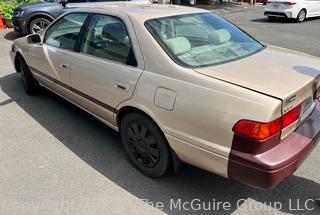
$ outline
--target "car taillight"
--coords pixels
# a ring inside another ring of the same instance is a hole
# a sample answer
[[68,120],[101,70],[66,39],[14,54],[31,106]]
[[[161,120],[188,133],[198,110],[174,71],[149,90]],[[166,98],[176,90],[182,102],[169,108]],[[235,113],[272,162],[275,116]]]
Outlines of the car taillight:
[[285,128],[290,125],[296,121],[300,118],[301,106],[302,106],[301,104],[299,105],[282,116],[282,128]]
[[258,140],[265,140],[280,132],[280,131],[298,120],[300,116],[301,108],[302,104],[301,104],[296,107],[285,114],[280,118],[268,123],[264,123],[248,120],[241,120],[237,122],[233,129],[233,132],[240,135],[250,138]]
[[290,5],[296,5],[298,3],[294,2],[283,2],[283,4],[288,5],[292,6]]
[[280,118],[278,119],[268,123],[263,123],[247,120],[241,120],[234,126],[233,131],[238,134],[254,139],[258,140],[262,140],[267,139],[277,133],[280,132],[281,128],[281,120]]

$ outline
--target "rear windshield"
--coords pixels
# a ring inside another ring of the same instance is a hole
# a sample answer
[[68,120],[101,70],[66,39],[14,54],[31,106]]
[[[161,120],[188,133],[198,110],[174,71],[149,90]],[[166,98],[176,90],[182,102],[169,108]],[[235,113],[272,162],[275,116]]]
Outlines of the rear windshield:
[[263,45],[251,37],[229,22],[215,14],[209,12],[207,13],[191,14],[167,17],[147,20],[145,24],[147,28],[153,36],[160,44],[163,49],[179,64],[189,67],[201,67],[224,63],[242,58],[253,54],[263,49]]

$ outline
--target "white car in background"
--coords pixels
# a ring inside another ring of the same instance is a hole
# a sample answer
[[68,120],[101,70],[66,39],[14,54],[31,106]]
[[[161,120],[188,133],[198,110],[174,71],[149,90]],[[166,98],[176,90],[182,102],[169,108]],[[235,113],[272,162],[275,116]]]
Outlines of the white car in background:
[[320,16],[320,0],[271,0],[269,1],[268,1],[265,8],[265,12],[264,14],[271,20],[275,19],[277,17],[283,17],[292,19],[296,19],[298,22],[302,22],[307,18],[313,17]]

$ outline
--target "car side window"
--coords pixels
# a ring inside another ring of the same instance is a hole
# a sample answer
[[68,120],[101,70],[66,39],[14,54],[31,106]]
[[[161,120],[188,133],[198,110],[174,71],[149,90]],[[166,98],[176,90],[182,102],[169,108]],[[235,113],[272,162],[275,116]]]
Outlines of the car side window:
[[95,15],[90,23],[89,28],[82,42],[80,52],[81,52],[98,57],[114,61],[133,66],[138,66],[133,52],[132,46],[127,29],[123,21],[116,17],[104,15]]
[[78,39],[82,26],[86,19],[88,15],[89,14],[83,13],[75,13],[73,14],[69,14],[62,18],[51,26],[47,31],[45,36],[44,43],[49,45],[66,49],[71,50],[73,50]]

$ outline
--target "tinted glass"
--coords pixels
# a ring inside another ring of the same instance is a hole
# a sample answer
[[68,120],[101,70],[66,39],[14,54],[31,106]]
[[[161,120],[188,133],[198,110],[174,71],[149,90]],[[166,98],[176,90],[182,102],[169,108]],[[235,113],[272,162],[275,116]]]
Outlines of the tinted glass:
[[87,16],[87,14],[81,13],[73,13],[75,14],[70,14],[62,18],[52,26],[50,28],[46,33],[45,38],[45,43],[53,46],[62,48],[70,50],[73,50],[77,40],[78,40],[79,34],[82,26]]
[[123,21],[118,18],[110,16],[102,15],[96,15],[91,23],[87,32],[81,45],[81,52],[106,59],[123,63],[135,66],[136,64],[129,36],[125,25]]
[[191,14],[154,19],[146,21],[146,26],[151,33],[171,57],[180,64],[190,67],[199,67],[212,65],[226,62],[242,58],[250,55],[263,49],[263,45],[258,42],[233,25],[222,18],[212,13],[201,13],[197,14]]

